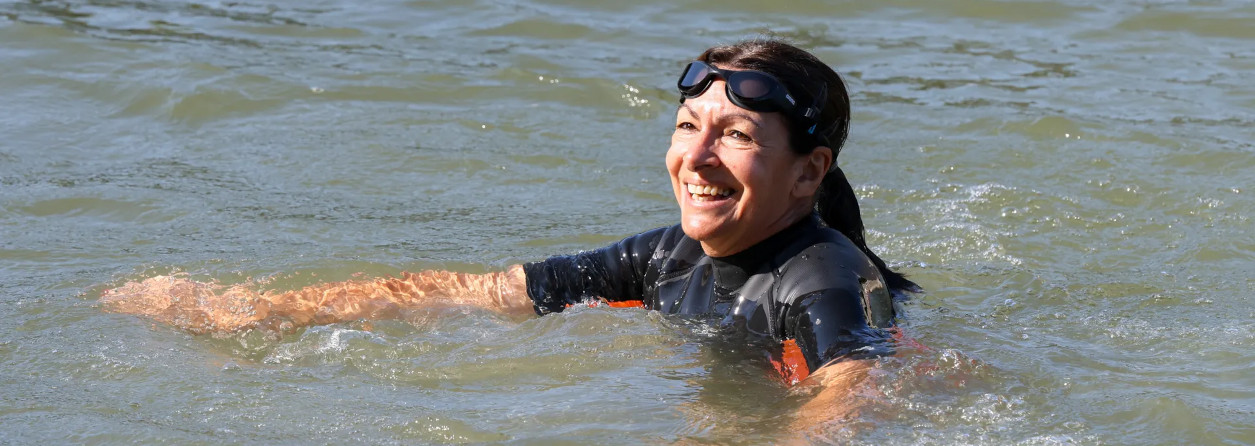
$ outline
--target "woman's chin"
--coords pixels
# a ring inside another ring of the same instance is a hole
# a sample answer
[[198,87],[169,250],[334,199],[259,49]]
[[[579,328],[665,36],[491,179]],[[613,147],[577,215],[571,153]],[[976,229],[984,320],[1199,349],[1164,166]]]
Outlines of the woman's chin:
[[704,216],[682,216],[681,225],[684,232],[688,237],[701,242],[707,242],[716,240],[725,227],[727,222],[721,219],[715,219]]

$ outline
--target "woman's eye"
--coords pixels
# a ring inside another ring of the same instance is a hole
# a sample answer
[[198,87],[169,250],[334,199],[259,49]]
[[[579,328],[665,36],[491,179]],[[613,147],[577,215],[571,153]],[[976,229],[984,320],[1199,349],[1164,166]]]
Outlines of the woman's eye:
[[679,129],[688,130],[692,130],[696,129],[695,125],[689,122],[682,122],[678,124],[677,124],[676,128]]
[[752,141],[752,139],[746,134],[742,132],[735,130],[731,130],[733,131],[728,132],[728,136],[741,141]]

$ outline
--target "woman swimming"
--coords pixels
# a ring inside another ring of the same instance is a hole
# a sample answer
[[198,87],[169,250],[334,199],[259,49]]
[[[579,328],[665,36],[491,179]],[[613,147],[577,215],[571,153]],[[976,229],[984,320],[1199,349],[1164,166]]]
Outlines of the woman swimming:
[[810,53],[777,40],[752,40],[709,49],[684,68],[677,84],[681,98],[666,164],[680,212],[680,224],[638,234],[606,247],[569,256],[561,256],[481,275],[438,271],[403,273],[401,277],[322,284],[284,293],[258,293],[239,285],[223,290],[182,278],[156,277],[106,291],[102,299],[109,310],[145,315],[194,332],[233,331],[271,324],[283,327],[388,317],[403,309],[443,304],[472,305],[512,313],[532,311],[542,315],[590,301],[604,301],[616,306],[639,306],[660,312],[708,316],[727,331],[756,340],[771,339],[800,356],[789,367],[798,381],[815,370],[847,381],[867,358],[892,353],[893,341],[886,330],[894,324],[893,295],[919,287],[890,269],[865,244],[860,213],[854,192],[835,160],[847,137],[850,117],[848,94],[838,74]]

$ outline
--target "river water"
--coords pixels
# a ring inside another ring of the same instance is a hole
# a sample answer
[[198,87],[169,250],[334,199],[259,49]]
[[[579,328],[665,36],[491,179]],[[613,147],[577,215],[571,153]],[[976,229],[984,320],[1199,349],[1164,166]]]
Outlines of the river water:
[[1252,301],[1255,235],[1255,5],[1244,1],[927,0],[766,2],[560,0],[217,2],[125,0],[51,1],[0,2],[0,443],[353,444],[473,443],[574,444],[760,444],[799,438],[792,424],[808,394],[774,380],[760,352],[723,341],[700,323],[638,310],[583,308],[541,318],[512,319],[473,309],[439,308],[394,320],[320,326],[289,332],[199,336],[100,309],[101,289],[174,271],[201,280],[277,289],[433,268],[480,272],[607,243],[678,219],[663,164],[676,102],[675,77],[684,63],[709,45],[772,33],[811,49],[847,77],[855,109],[851,140],[839,158],[861,199],[872,248],[928,290],[907,304],[901,330],[928,348],[880,360],[870,397],[879,402],[850,421],[809,426],[805,441],[863,444],[1255,444],[1255,306]]

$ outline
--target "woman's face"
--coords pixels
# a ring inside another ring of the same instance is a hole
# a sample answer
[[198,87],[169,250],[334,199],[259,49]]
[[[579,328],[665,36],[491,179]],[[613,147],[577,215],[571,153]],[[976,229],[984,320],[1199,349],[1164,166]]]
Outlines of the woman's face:
[[785,228],[811,212],[812,198],[831,159],[830,151],[821,147],[810,155],[798,155],[790,150],[787,125],[780,113],[760,113],[738,107],[726,97],[724,81],[715,79],[702,95],[685,101],[677,110],[676,125],[666,160],[676,198],[681,211],[681,225],[686,235],[700,242],[708,255],[723,256],[737,253]]

